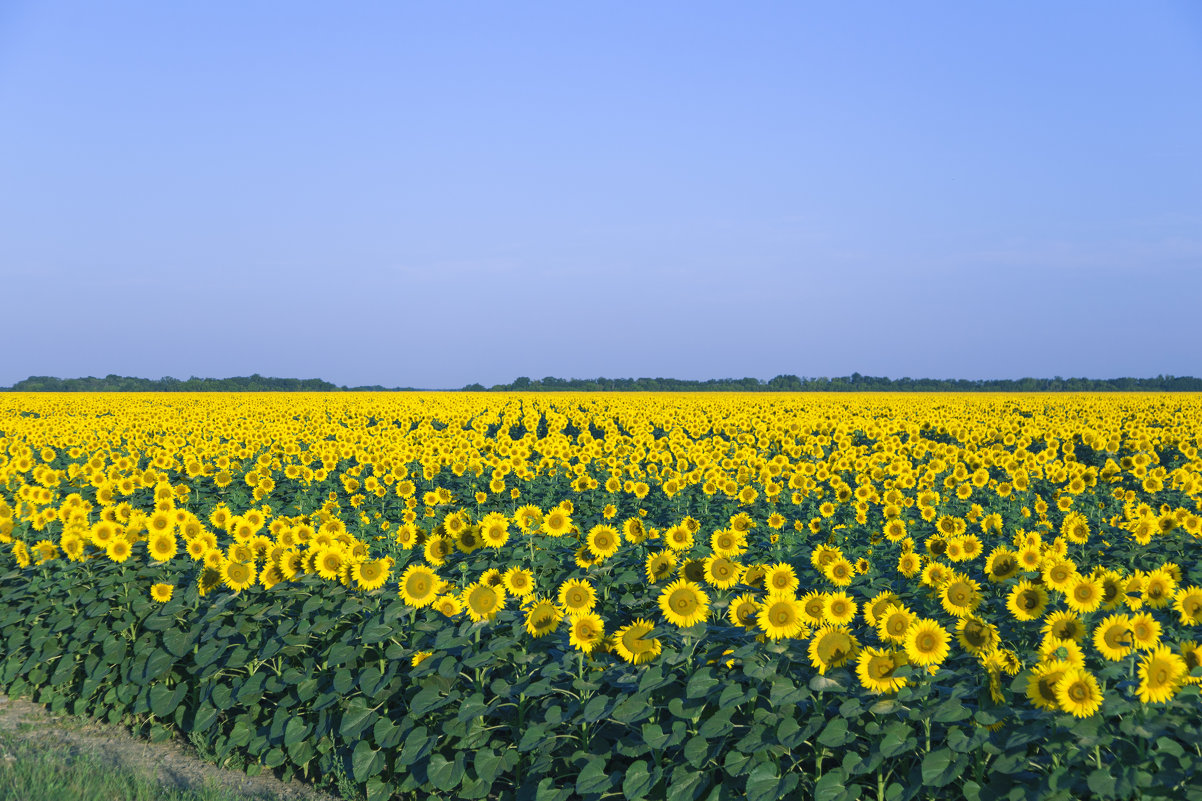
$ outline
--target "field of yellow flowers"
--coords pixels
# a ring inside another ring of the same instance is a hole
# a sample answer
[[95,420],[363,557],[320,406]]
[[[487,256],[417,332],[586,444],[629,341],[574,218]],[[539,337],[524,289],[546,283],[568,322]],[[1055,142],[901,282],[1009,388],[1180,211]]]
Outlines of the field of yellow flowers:
[[180,734],[219,764],[309,777],[352,797],[719,799],[1120,798],[1202,799],[1195,777],[1202,766],[1202,649],[1193,630],[1202,622],[1202,398],[1196,395],[442,394],[7,394],[0,394],[0,688],[72,712],[130,724],[155,739]]

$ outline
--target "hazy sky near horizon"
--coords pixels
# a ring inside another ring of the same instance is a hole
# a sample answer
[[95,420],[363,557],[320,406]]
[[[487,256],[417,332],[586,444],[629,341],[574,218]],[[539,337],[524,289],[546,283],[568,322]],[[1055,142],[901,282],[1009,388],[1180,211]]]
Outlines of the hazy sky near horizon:
[[0,360],[0,386],[34,375],[232,376],[254,374],[441,389],[512,381],[516,376],[697,378],[850,375],[981,378],[1202,375],[1202,4],[1191,2],[528,3],[78,2],[8,0],[0,5],[0,280],[7,345]]

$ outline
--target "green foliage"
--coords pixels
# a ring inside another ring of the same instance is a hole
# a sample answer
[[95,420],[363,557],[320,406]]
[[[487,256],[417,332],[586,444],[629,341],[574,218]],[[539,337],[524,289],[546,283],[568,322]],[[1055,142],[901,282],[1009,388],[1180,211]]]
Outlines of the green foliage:
[[[505,611],[481,638],[482,624],[449,625],[438,613],[415,612],[382,593],[358,595],[312,577],[272,591],[201,599],[188,587],[164,605],[142,603],[126,575],[105,561],[75,565],[58,560],[32,570],[0,573],[1,682],[6,692],[27,694],[54,707],[128,723],[146,733],[179,731],[220,764],[315,778],[357,798],[384,799],[395,793],[452,794],[457,797],[792,798],[1010,798],[1020,788],[1031,797],[1200,797],[1190,780],[1200,765],[1197,690],[1189,687],[1163,709],[1132,705],[1113,692],[1097,717],[1081,720],[1022,707],[992,713],[964,672],[909,686],[890,699],[864,697],[846,669],[815,678],[799,642],[769,648],[695,640],[693,657],[666,649],[663,660],[645,668],[590,660],[577,653],[523,648],[520,612]],[[407,663],[419,649],[436,652],[415,669]]]

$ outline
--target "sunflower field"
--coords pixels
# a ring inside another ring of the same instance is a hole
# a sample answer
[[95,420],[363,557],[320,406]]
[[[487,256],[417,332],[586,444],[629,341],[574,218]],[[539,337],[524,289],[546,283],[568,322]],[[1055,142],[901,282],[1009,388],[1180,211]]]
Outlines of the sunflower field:
[[69,712],[126,724],[154,740],[178,736],[221,765],[307,778],[351,798],[694,799],[1202,799],[1202,650],[1194,630],[1202,623],[1202,401],[1197,395],[609,394],[32,394],[0,394],[0,689]]

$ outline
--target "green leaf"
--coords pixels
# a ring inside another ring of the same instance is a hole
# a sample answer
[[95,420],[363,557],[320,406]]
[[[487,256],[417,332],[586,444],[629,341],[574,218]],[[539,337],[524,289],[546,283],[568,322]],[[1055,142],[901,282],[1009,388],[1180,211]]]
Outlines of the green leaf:
[[705,719],[699,730],[699,735],[706,739],[714,739],[734,731],[731,719],[735,711],[735,707],[726,707],[719,710]]
[[165,632],[163,639],[163,643],[167,651],[178,658],[182,658],[190,651],[195,640],[195,630],[172,629]]
[[347,703],[343,712],[339,731],[342,737],[348,740],[353,740],[370,725],[374,723],[372,719],[376,714],[372,709],[368,707],[361,697],[354,697]]
[[684,755],[689,764],[696,768],[701,768],[707,760],[709,749],[709,744],[706,738],[700,734],[690,738],[686,743],[684,750]]
[[651,708],[645,696],[640,694],[629,697],[618,703],[610,714],[613,720],[622,724],[630,724],[651,714]]
[[962,764],[949,749],[944,748],[929,753],[924,757],[921,770],[923,785],[928,786],[940,787],[946,785],[956,778],[961,768]]
[[365,788],[366,801],[389,801],[393,796],[393,788],[387,783],[381,779],[374,777],[367,781]]
[[420,717],[441,706],[447,701],[436,687],[426,687],[417,693],[410,704],[409,714],[415,717]]
[[645,797],[654,782],[648,770],[646,761],[640,759],[632,763],[626,770],[622,786],[623,794],[628,801],[636,801]]
[[849,731],[847,722],[844,718],[836,717],[831,719],[818,737],[818,742],[823,745],[834,748],[844,745],[855,738]]
[[483,748],[475,753],[473,763],[477,777],[490,785],[501,772],[503,768],[501,756],[494,750],[490,748]]
[[336,672],[332,682],[332,689],[340,695],[346,695],[354,687],[355,683],[354,676],[350,670],[343,668]]
[[364,627],[360,636],[362,642],[367,645],[379,643],[392,636],[396,631],[395,627],[381,623],[369,623]]
[[300,717],[291,717],[284,729],[283,741],[285,746],[292,746],[304,740],[308,735],[310,728]]
[[836,801],[844,796],[847,777],[842,769],[836,768],[825,773],[815,784],[814,801]]
[[360,740],[355,747],[351,758],[352,770],[355,781],[359,783],[364,783],[371,777],[376,775],[383,769],[384,761],[382,754],[370,746],[366,740]]
[[614,783],[612,778],[606,772],[606,760],[602,757],[593,757],[587,763],[576,779],[576,790],[579,795],[586,795],[601,794],[610,788]]
[[592,697],[585,706],[583,712],[583,719],[588,723],[593,723],[605,716],[609,703],[609,698],[603,695],[600,695]]
[[936,722],[947,723],[956,722],[967,718],[971,716],[971,712],[965,707],[961,701],[953,698],[945,701],[937,707],[934,712],[933,718]]
[[886,758],[892,758],[911,750],[913,746],[910,727],[903,723],[895,721],[886,727],[884,736],[879,747],[880,754]]
[[714,687],[718,685],[718,680],[712,668],[706,667],[693,673],[686,686],[686,697],[690,699],[706,697]]
[[427,765],[427,774],[431,783],[438,789],[445,792],[453,790],[459,783],[459,777],[456,772],[455,765],[440,754],[436,753],[430,756]]
[[188,684],[180,683],[171,688],[158,684],[152,686],[149,691],[149,701],[152,714],[159,718],[167,718],[173,713],[188,692]]
[[218,709],[207,703],[201,703],[198,708],[193,718],[192,726],[190,730],[198,733],[207,731],[215,722],[218,714]]
[[273,769],[278,767],[286,761],[286,756],[283,750],[279,748],[273,748],[263,757],[262,764],[269,768]]
[[779,797],[777,791],[780,778],[775,764],[771,762],[762,762],[752,769],[747,779],[745,793],[748,801],[775,801]]

